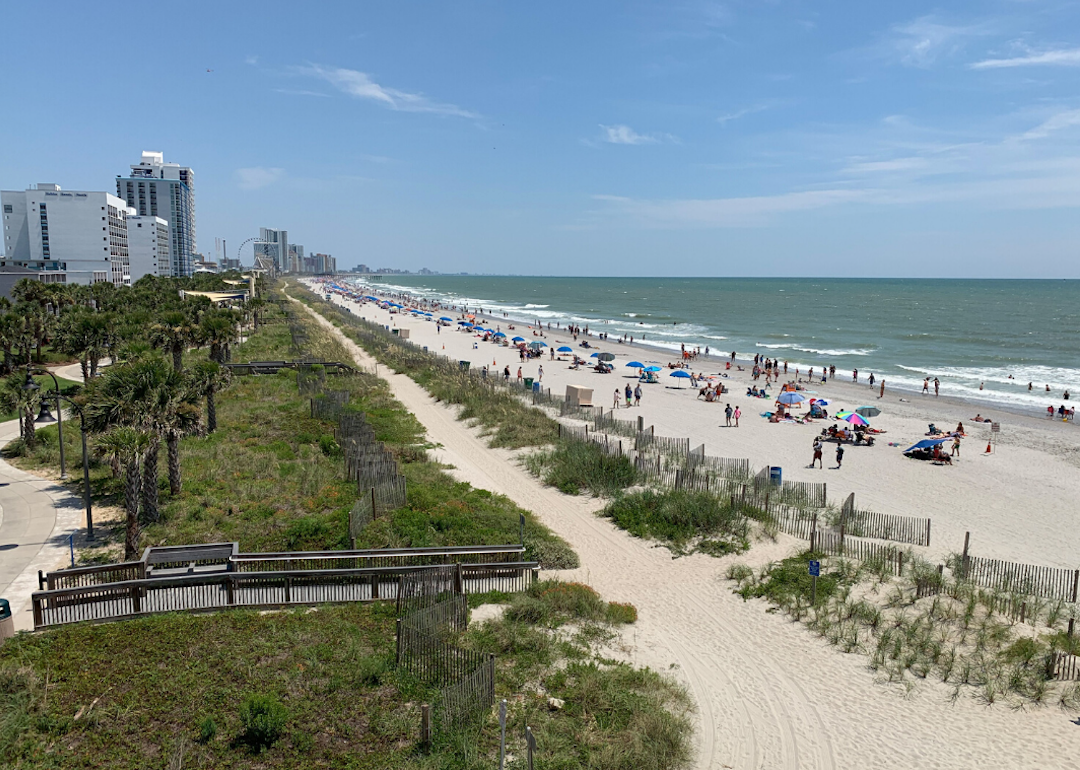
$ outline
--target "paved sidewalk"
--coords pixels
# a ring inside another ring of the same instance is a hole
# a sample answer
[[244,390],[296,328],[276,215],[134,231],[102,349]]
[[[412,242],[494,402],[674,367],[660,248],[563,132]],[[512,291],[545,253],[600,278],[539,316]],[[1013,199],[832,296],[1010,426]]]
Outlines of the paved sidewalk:
[[[85,534],[85,514],[81,498],[72,494],[60,484],[20,470],[0,459],[0,597],[10,600],[16,629],[33,629],[31,594],[38,589],[37,570],[47,571],[70,563],[69,535],[76,534],[76,547]],[[0,447],[19,436],[18,420],[0,423]]]

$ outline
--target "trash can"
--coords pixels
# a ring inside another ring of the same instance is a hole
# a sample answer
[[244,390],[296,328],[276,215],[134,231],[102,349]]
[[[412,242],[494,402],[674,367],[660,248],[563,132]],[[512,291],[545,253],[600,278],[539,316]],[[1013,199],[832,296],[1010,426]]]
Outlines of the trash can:
[[399,335],[399,329],[397,328],[393,328],[392,330],[392,334],[396,336]]
[[531,390],[533,386],[533,378],[529,377],[524,377],[524,386],[526,390]]
[[9,638],[14,637],[14,623],[9,603],[7,599],[0,598],[0,643]]
[[539,393],[541,390],[541,384],[538,382],[534,382],[532,386],[532,391],[535,393]]
[[459,365],[460,369],[464,371],[468,371],[470,367],[470,361],[460,360]]
[[782,485],[782,471],[781,467],[774,466],[770,466],[769,471],[769,475],[770,485],[778,487]]

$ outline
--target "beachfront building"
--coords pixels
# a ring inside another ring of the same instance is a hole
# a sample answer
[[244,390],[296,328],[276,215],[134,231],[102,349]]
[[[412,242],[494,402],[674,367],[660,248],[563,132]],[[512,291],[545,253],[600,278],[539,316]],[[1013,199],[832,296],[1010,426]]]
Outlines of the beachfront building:
[[254,254],[257,266],[261,266],[265,269],[271,269],[278,273],[289,272],[288,265],[289,252],[288,235],[286,230],[261,227],[260,231],[259,240],[254,243]]
[[155,216],[128,215],[127,220],[129,258],[131,281],[134,282],[146,275],[161,276],[172,276],[172,266],[169,225],[165,219]]
[[196,254],[196,232],[194,186],[194,175],[191,168],[164,162],[162,152],[143,151],[140,163],[131,166],[131,175],[116,179],[117,195],[141,216],[156,216],[166,220],[170,230],[170,274],[174,276],[189,276],[193,273]]
[[40,281],[87,284],[107,281],[119,286],[130,283],[127,207],[126,202],[104,191],[67,191],[53,183],[42,183],[24,191],[0,191],[4,240],[4,256],[0,261],[0,268],[12,268],[35,273]]
[[321,253],[313,253],[308,259],[306,272],[313,274],[323,275],[336,273],[336,259],[330,255]]
[[304,248],[302,244],[289,243],[289,265],[288,272],[295,273],[307,272],[304,269]]

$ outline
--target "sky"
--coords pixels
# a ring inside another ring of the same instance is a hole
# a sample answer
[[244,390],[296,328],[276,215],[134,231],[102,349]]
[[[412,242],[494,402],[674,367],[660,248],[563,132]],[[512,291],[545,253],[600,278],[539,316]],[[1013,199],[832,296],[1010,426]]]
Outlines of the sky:
[[545,275],[1080,277],[1080,4],[1066,1],[994,0],[937,4],[766,0],[712,2],[222,2],[218,0],[122,8],[82,2],[4,3],[5,44],[0,49],[0,189],[53,181],[68,189],[110,190],[147,149],[195,170],[198,248],[213,258],[215,238],[225,238],[231,255],[262,226],[288,229],[291,240],[337,257],[338,265]]

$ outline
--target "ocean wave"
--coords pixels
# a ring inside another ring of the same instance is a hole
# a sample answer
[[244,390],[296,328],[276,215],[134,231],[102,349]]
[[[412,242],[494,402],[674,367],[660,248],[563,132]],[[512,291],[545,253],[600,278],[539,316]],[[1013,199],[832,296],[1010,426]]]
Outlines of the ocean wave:
[[868,356],[875,352],[875,349],[819,349],[796,346],[791,346],[793,350],[819,355],[836,356]]
[[547,308],[551,306],[547,304],[536,304],[528,303],[524,306],[526,309],[541,308]]

